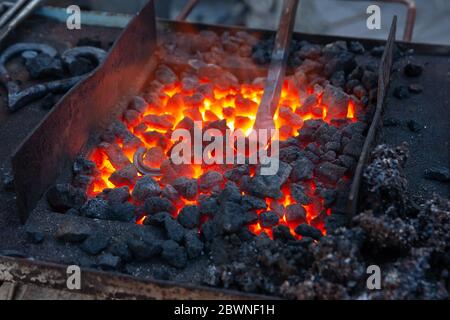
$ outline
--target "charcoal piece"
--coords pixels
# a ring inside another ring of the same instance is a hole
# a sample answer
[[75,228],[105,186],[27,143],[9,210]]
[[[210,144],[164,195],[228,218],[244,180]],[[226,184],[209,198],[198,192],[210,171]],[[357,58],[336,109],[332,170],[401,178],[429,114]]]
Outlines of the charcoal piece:
[[330,151],[338,152],[340,150],[341,146],[340,142],[334,141],[330,141],[325,144],[325,149],[327,152]]
[[290,177],[293,182],[296,182],[304,180],[308,180],[312,178],[313,177],[313,173],[314,165],[309,159],[305,157],[302,157],[292,163],[292,171]]
[[198,226],[200,221],[200,215],[198,207],[195,205],[188,205],[184,207],[183,207],[179,214],[177,218],[178,222],[184,227],[188,229],[192,229]]
[[351,80],[361,80],[363,76],[364,72],[364,71],[363,67],[359,66],[356,67],[356,68],[352,70],[352,72],[348,75],[348,79]]
[[176,208],[174,206],[169,200],[165,198],[155,197],[150,197],[145,200],[145,205],[144,205],[146,213],[151,214],[153,214],[161,212],[167,212],[171,214],[173,214],[176,212]]
[[86,195],[82,189],[75,188],[69,184],[57,184],[49,189],[47,193],[47,200],[52,208],[58,212],[65,212],[72,208],[79,209],[85,203],[87,199]]
[[296,241],[295,237],[291,234],[289,227],[288,227],[284,225],[280,225],[273,227],[273,238],[274,240],[278,240],[284,242]]
[[107,212],[107,219],[109,220],[116,221],[129,222],[133,222],[136,218],[136,208],[133,204],[126,202],[127,203],[122,203],[116,204],[109,206],[109,208]]
[[320,157],[312,152],[308,151],[307,150],[304,154],[306,159],[307,159],[314,164],[316,164],[320,162]]
[[258,222],[259,218],[258,214],[256,212],[252,211],[248,211],[244,213],[244,224],[247,225],[253,224],[257,222]]
[[202,255],[204,247],[204,245],[200,238],[198,233],[197,230],[187,231],[184,237],[184,244],[186,249],[187,255],[189,259],[194,259]]
[[345,74],[345,72],[343,71],[338,71],[334,73],[333,74],[330,79],[330,83],[334,86],[344,88],[346,83]]
[[45,239],[45,234],[41,231],[35,227],[29,226],[27,226],[26,230],[27,240],[34,244],[38,244],[42,243]]
[[129,108],[132,109],[136,110],[137,112],[142,113],[147,109],[149,104],[145,100],[145,99],[139,96],[137,96],[133,98],[129,105]]
[[186,267],[187,263],[187,253],[185,248],[180,246],[179,244],[172,240],[168,240],[163,242],[162,247],[162,258],[170,265],[177,268],[182,269]]
[[165,130],[169,130],[173,128],[174,124],[174,120],[172,116],[168,115],[157,115],[152,114],[145,116],[143,119],[143,123],[154,129]]
[[356,164],[356,162],[354,158],[350,156],[346,155],[342,155],[338,157],[339,163],[344,167],[348,169],[353,169]]
[[280,179],[276,176],[262,176],[258,175],[251,178],[249,182],[247,187],[247,191],[252,195],[256,197],[263,198],[268,198],[278,199],[282,197]]
[[89,218],[106,220],[108,218],[108,214],[109,206],[108,202],[103,199],[98,198],[94,198],[89,200],[81,207],[80,211],[81,215]]
[[238,183],[242,177],[249,174],[249,169],[248,165],[238,165],[233,168],[229,170],[227,170],[224,174],[224,176],[227,180],[232,181]]
[[147,198],[152,197],[158,196],[161,194],[161,190],[160,186],[157,181],[153,179],[153,177],[147,175],[140,178],[135,185],[132,193],[132,197],[137,200],[140,201],[145,201]]
[[328,107],[327,117],[328,119],[341,118],[346,118],[348,109],[348,104],[350,100],[348,95],[340,88],[328,84],[325,88],[324,93],[322,97],[322,103]]
[[359,99],[361,99],[368,94],[365,88],[361,85],[358,85],[354,87],[352,91],[355,96]]
[[129,186],[133,186],[135,182],[138,177],[138,172],[136,168],[133,164],[132,164],[127,165],[127,166],[113,172],[113,174],[109,177],[109,181],[115,185],[116,187]]
[[162,243],[159,239],[154,239],[148,236],[135,236],[127,239],[127,244],[134,258],[138,261],[144,261],[156,256],[160,254],[162,250]]
[[234,202],[228,201],[221,203],[220,210],[218,214],[216,215],[214,219],[216,222],[220,231],[224,233],[234,233],[240,230],[241,227],[245,225],[244,213],[240,205]]
[[395,87],[393,91],[393,96],[401,100],[401,99],[405,99],[409,97],[410,95],[408,88],[404,85],[399,85]]
[[164,65],[160,65],[156,71],[155,72],[155,78],[161,83],[165,85],[170,85],[175,83],[178,79],[175,73],[168,67]]
[[95,163],[83,157],[80,156],[75,159],[73,166],[73,171],[74,175],[93,175],[97,173],[98,171]]
[[266,210],[267,208],[267,203],[262,199],[249,195],[244,195],[242,198],[241,203],[242,207],[245,211],[256,210]]
[[105,200],[107,200],[108,204],[113,205],[123,203],[130,199],[130,191],[128,186],[124,186],[117,188],[104,190],[102,193],[104,197]]
[[81,245],[80,248],[85,252],[90,255],[97,255],[105,249],[108,245],[110,240],[109,237],[101,233],[95,233],[87,238]]
[[365,51],[365,49],[363,45],[358,41],[351,41],[349,46],[349,50],[354,53],[357,54],[363,54]]
[[221,203],[228,201],[233,202],[240,203],[241,201],[242,196],[240,191],[236,184],[234,182],[229,181],[227,181],[224,188],[220,194],[218,199],[220,203]]
[[403,70],[405,75],[408,77],[417,77],[421,75],[423,71],[423,66],[417,63],[411,62],[410,60],[405,66]]
[[168,238],[177,242],[181,242],[186,232],[182,225],[180,225],[178,221],[173,219],[174,218],[169,217],[164,220],[164,227]]
[[353,93],[354,88],[358,86],[362,86],[360,85],[360,81],[357,79],[350,79],[350,80],[346,82],[345,87],[345,91],[350,94]]
[[300,223],[306,221],[306,211],[302,205],[298,204],[292,204],[287,206],[285,212],[286,212],[285,216],[287,223],[296,222]]
[[118,270],[121,264],[121,258],[117,256],[115,256],[109,253],[103,253],[98,259],[98,265],[102,270],[109,271],[113,271]]
[[344,41],[339,40],[334,42],[326,44],[323,48],[322,51],[324,55],[328,57],[332,57],[342,52],[344,52],[348,50],[347,43]]
[[299,51],[299,56],[303,59],[309,59],[314,60],[320,57],[322,52],[320,45],[312,44],[306,43],[308,44],[303,45]]
[[220,229],[218,225],[217,221],[211,219],[202,224],[201,229],[201,234],[202,234],[205,241],[210,242],[217,236],[220,234]]
[[299,235],[303,237],[309,237],[315,240],[320,240],[322,237],[323,236],[321,231],[318,229],[314,227],[307,224],[301,224],[295,228],[295,232]]
[[423,126],[416,121],[414,120],[408,120],[406,124],[407,124],[408,129],[412,132],[416,133],[421,131],[423,128]]
[[218,212],[219,208],[219,205],[216,199],[212,197],[206,197],[208,198],[200,199],[199,202],[199,211],[201,215],[213,215]]
[[311,203],[311,200],[305,191],[305,187],[299,184],[292,183],[290,186],[290,192],[293,199],[299,204],[306,205]]
[[136,127],[139,123],[140,117],[140,113],[137,111],[132,109],[128,109],[124,114],[123,118],[126,123],[130,126]]
[[162,197],[166,198],[176,205],[182,205],[183,203],[178,192],[172,185],[168,184],[164,187],[164,188],[161,193]]
[[336,158],[336,153],[333,151],[329,151],[327,152],[321,156],[321,160],[324,161],[333,162]]
[[340,71],[344,71],[347,74],[351,72],[356,66],[356,62],[354,56],[354,54],[350,52],[340,52],[330,59],[325,65],[324,70],[324,74],[328,77],[329,77],[336,72]]
[[369,91],[377,87],[378,83],[378,78],[376,73],[368,70],[365,70],[361,79],[361,82],[365,88],[365,89]]
[[220,186],[223,182],[223,178],[222,174],[216,171],[207,171],[206,173],[199,177],[198,182],[199,189],[204,192],[209,191],[215,186],[219,185]]
[[296,69],[296,73],[297,72],[301,71],[305,74],[319,73],[322,68],[322,65],[319,63],[315,61],[309,59],[305,59],[301,65]]
[[107,156],[113,167],[117,170],[119,170],[130,165],[131,164],[130,160],[126,157],[122,150],[117,144],[113,143],[104,143],[106,142],[99,144],[99,148],[105,152]]
[[147,216],[145,220],[144,221],[144,225],[151,225],[159,227],[164,226],[165,222],[165,220],[172,217],[169,213],[165,212],[161,212]]
[[64,242],[75,243],[82,242],[92,234],[92,230],[87,225],[68,220],[60,224],[57,229],[55,234],[55,238],[60,241]]
[[370,52],[372,56],[377,57],[381,57],[383,55],[385,48],[384,46],[376,46],[372,48]]
[[356,134],[360,134],[359,135],[363,134],[363,133],[367,127],[368,126],[364,123],[359,121],[358,122],[354,122],[349,124],[342,129],[342,135],[351,138]]
[[197,180],[195,179],[185,177],[181,177],[173,181],[172,185],[178,192],[183,197],[188,200],[193,200],[197,197],[198,191],[198,187]]
[[265,211],[260,214],[260,222],[262,227],[267,228],[272,227],[278,224],[279,222],[279,217],[275,212],[271,211]]
[[107,249],[115,256],[120,257],[122,261],[127,262],[131,261],[132,259],[132,254],[128,246],[125,242],[119,241],[111,245],[110,249]]
[[73,179],[72,184],[75,188],[79,188],[85,190],[86,190],[91,186],[95,179],[93,176],[83,175],[76,175]]
[[449,183],[450,181],[450,171],[448,168],[444,167],[435,167],[425,170],[424,176],[426,179]]
[[291,163],[298,159],[303,153],[302,153],[301,149],[297,146],[292,145],[284,148],[282,148],[280,150],[280,161],[287,163]]
[[325,189],[320,192],[321,197],[322,197],[324,202],[323,203],[325,207],[331,207],[332,204],[336,201],[337,193],[335,190],[327,189]]
[[318,177],[328,182],[336,183],[336,182],[344,176],[347,170],[348,169],[331,163],[329,162],[323,162],[317,167],[315,171]]
[[354,134],[353,136],[348,142],[343,149],[343,154],[346,155],[353,157],[355,159],[359,159],[364,143],[364,137],[358,134]]
[[62,78],[64,75],[64,71],[63,66],[61,60],[57,57],[52,57],[45,53],[39,53],[34,57],[25,61],[25,65],[29,73],[31,78],[36,79],[43,77],[53,77]]
[[422,92],[424,88],[423,87],[422,85],[418,84],[410,84],[408,87],[408,89],[411,93],[418,94]]

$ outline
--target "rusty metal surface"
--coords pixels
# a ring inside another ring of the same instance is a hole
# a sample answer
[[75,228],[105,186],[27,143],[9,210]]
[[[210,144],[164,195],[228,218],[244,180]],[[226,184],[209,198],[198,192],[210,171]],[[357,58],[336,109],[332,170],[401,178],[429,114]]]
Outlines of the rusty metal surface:
[[413,39],[412,38],[415,22],[416,16],[416,5],[414,0],[380,0],[384,2],[399,3],[405,5],[407,8],[407,14],[403,38],[404,41],[409,42]]
[[281,91],[286,71],[286,68],[295,20],[299,0],[285,0],[283,6],[280,19],[279,27],[276,35],[274,48],[272,53],[271,62],[268,73],[263,95],[256,116],[254,127],[256,129],[275,129],[274,118],[273,120],[280,99]]
[[[77,290],[76,293],[94,295],[98,298],[109,299],[174,299],[217,300],[250,300],[275,299],[272,297],[247,294],[235,291],[187,285],[181,285],[173,282],[156,280],[151,281],[139,279],[129,276],[118,274],[85,269],[81,269],[81,290]],[[54,289],[67,290],[67,266],[56,264],[45,263],[28,260],[0,256],[0,281],[15,282],[36,285]]]
[[375,114],[370,127],[364,144],[363,149],[356,168],[349,196],[348,212],[350,224],[353,216],[357,213],[358,203],[358,199],[362,176],[362,173],[368,159],[369,153],[375,140],[381,117],[389,84],[394,53],[395,38],[397,21],[397,17],[395,16],[392,23],[389,36],[385,48],[379,68],[377,102]]
[[156,47],[156,25],[152,0],[144,8],[133,20],[122,34],[104,63],[92,74],[75,88],[68,93],[46,117],[35,131],[31,133],[25,141],[12,156],[12,163],[21,221],[24,222],[27,218],[29,210],[33,208],[42,195],[63,171],[69,167],[76,156],[86,144],[91,134],[106,125],[112,117],[123,109],[126,101],[141,90],[156,63],[152,53]]

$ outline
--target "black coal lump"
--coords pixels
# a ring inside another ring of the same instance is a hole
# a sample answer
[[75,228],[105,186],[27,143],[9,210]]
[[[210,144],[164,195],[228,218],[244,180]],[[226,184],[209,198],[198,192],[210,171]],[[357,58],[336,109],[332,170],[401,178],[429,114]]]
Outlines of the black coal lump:
[[200,215],[198,207],[195,205],[187,205],[182,208],[177,218],[178,222],[183,226],[188,229],[192,229],[197,227],[199,225],[200,219]]
[[143,234],[134,234],[129,237],[127,241],[127,244],[134,258],[138,261],[144,261],[156,256],[160,254],[162,249],[161,244],[162,244],[160,240],[155,238],[150,235],[142,233]]
[[47,199],[51,207],[58,212],[65,212],[70,209],[73,208],[79,209],[86,202],[87,198],[85,193],[83,190],[76,188],[69,184],[57,184],[49,189],[47,193]]
[[108,213],[109,207],[108,202],[104,200],[99,198],[94,198],[89,200],[81,207],[80,211],[81,215],[89,218],[106,220],[108,217]]
[[103,253],[98,259],[98,265],[102,270],[109,271],[113,271],[118,270],[121,264],[121,258],[117,256],[115,256],[109,253]]
[[200,199],[199,202],[199,211],[201,215],[214,215],[219,209],[219,205],[216,198],[210,197],[205,197],[207,198]]
[[177,242],[181,242],[186,232],[186,231],[180,223],[176,220],[171,217],[169,217],[165,219],[164,224],[165,231],[168,238]]
[[80,248],[85,252],[91,255],[97,255],[105,249],[108,245],[110,240],[109,237],[102,233],[95,233],[87,238],[81,245]]
[[295,231],[298,235],[306,237],[309,237],[315,240],[319,240],[323,236],[320,230],[314,227],[307,224],[301,224],[295,228]]
[[121,241],[117,241],[112,244],[108,250],[110,253],[121,258],[122,261],[127,262],[131,261],[132,259],[132,254],[128,246],[125,242]]
[[146,213],[151,214],[162,212],[167,212],[171,214],[174,214],[176,210],[175,206],[167,199],[166,198],[154,197],[149,197],[145,202],[145,209]]
[[187,253],[185,248],[181,246],[173,240],[168,240],[163,242],[162,247],[162,258],[170,265],[177,268],[181,269],[186,267],[187,263]]
[[285,242],[290,241],[294,241],[296,240],[294,236],[291,233],[289,227],[288,227],[284,225],[280,225],[273,227],[273,236],[274,240],[279,240]]
[[107,215],[108,215],[108,220],[126,222],[133,222],[136,218],[136,208],[133,204],[126,202],[128,203],[123,203],[112,205],[109,207]]
[[404,70],[404,74],[409,77],[417,77],[421,75],[423,71],[423,66],[417,63],[410,61],[405,65]]
[[159,227],[164,226],[165,220],[172,217],[169,213],[165,212],[159,212],[161,213],[154,214],[147,216],[145,220],[144,221],[144,225],[151,225]]
[[194,259],[198,257],[202,254],[204,247],[204,245],[200,238],[197,230],[191,230],[186,232],[184,239],[184,243],[187,253],[189,259]]
[[144,201],[149,197],[159,196],[161,193],[161,189],[158,183],[150,176],[143,176],[143,177],[139,179],[136,183],[132,193],[133,198],[139,201]]
[[59,225],[55,234],[55,238],[63,242],[69,242],[73,243],[82,242],[92,234],[92,229],[86,225],[82,223],[78,223],[74,221],[68,220]]
[[279,222],[279,217],[275,212],[271,211],[265,211],[260,214],[260,218],[261,226],[265,228],[272,227],[278,224]]

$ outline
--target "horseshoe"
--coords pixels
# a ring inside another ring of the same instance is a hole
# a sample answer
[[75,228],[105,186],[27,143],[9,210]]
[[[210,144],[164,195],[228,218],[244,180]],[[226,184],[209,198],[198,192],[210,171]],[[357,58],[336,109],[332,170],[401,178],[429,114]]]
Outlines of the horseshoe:
[[139,172],[144,175],[148,175],[156,177],[157,176],[161,176],[162,174],[160,169],[158,168],[151,168],[144,164],[144,160],[143,158],[146,151],[146,149],[142,147],[140,147],[135,153],[133,158],[133,162],[138,171]]

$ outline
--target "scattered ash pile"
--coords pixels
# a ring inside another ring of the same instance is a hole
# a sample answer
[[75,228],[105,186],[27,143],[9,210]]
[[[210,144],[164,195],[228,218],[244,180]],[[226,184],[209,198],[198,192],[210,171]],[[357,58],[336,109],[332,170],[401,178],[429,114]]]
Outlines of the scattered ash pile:
[[[144,264],[163,263],[165,272],[153,272],[152,277],[170,280],[201,258],[207,260],[199,284],[279,296],[291,299],[406,298],[446,298],[447,266],[449,262],[448,233],[450,226],[449,202],[436,198],[419,207],[405,197],[406,180],[402,169],[408,155],[405,145],[394,149],[381,145],[374,150],[371,163],[364,173],[367,207],[355,217],[349,229],[344,210],[349,188],[371,119],[376,98],[378,62],[384,48],[378,46],[367,52],[360,43],[339,41],[324,46],[296,41],[290,57],[291,74],[285,81],[276,126],[280,131],[280,166],[277,175],[262,176],[258,165],[174,165],[169,154],[177,143],[169,139],[174,129],[182,128],[192,132],[198,122],[202,122],[201,132],[213,128],[223,133],[228,129],[252,129],[265,79],[259,78],[245,83],[219,64],[224,59],[244,59],[250,64],[266,64],[272,40],[259,41],[246,33],[216,35],[207,31],[184,38],[176,35],[160,45],[159,56],[191,62],[183,71],[161,64],[141,97],[135,97],[123,115],[103,134],[90,154],[75,160],[72,183],[55,185],[46,195],[52,211],[88,219],[126,222],[135,229],[127,234],[100,233],[68,223],[60,225],[54,236],[62,245],[77,246],[95,261],[94,267],[133,274],[128,265],[136,262]],[[387,276],[383,281],[384,291],[366,291],[367,266],[378,264]],[[147,148],[143,159],[146,165],[160,170],[160,176],[140,174],[132,156],[141,147]],[[33,239],[38,242],[49,241],[34,232]]]

